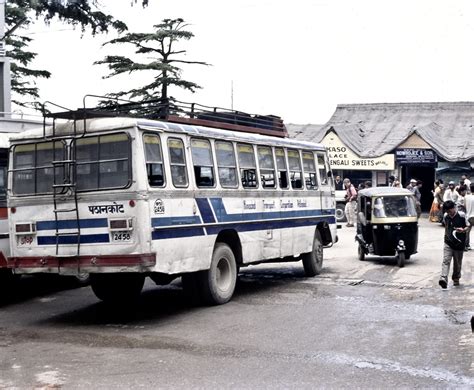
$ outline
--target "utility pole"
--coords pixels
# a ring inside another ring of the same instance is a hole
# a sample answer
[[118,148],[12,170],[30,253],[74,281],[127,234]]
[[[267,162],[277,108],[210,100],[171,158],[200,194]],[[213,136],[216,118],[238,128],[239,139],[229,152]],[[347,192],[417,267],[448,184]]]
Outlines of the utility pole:
[[5,41],[5,0],[0,0],[0,69],[0,117],[10,117],[11,109],[11,87],[10,64],[10,59],[6,56]]

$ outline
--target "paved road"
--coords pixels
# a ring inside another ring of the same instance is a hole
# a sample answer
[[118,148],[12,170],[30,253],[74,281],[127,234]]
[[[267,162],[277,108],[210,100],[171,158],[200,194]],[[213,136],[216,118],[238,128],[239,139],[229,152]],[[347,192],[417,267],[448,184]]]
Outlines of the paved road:
[[250,267],[242,270],[236,294],[232,302],[223,306],[199,308],[190,306],[177,283],[165,288],[148,283],[140,301],[132,307],[111,308],[97,301],[89,288],[74,288],[67,284],[29,278],[22,280],[16,298],[0,308],[0,388],[172,388],[248,388],[381,387],[474,388],[474,343],[469,321],[473,312],[473,252],[466,254],[461,287],[442,291],[437,284],[441,262],[442,228],[421,220],[419,252],[400,270],[392,259],[369,259],[363,263],[357,260],[353,229],[344,227],[340,232],[341,242],[326,252],[324,273],[317,278],[304,278],[301,264],[275,264]]

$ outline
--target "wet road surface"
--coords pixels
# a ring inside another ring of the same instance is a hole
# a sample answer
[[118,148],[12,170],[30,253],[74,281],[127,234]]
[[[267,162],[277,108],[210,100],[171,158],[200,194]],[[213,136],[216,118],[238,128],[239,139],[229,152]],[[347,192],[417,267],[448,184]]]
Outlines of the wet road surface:
[[469,321],[473,313],[474,284],[472,275],[474,252],[466,253],[464,260],[462,286],[442,291],[437,284],[440,269],[443,228],[421,220],[419,254],[413,256],[403,268],[398,268],[393,258],[369,258],[363,262],[358,261],[353,227],[339,230],[341,240],[335,247],[325,251],[324,272],[318,277],[305,279],[301,263],[263,265],[242,269],[234,299],[226,305],[214,307],[194,307],[187,301],[178,282],[162,288],[148,282],[140,301],[133,306],[111,307],[99,302],[88,287],[78,289],[69,282],[50,279],[25,278],[19,282],[17,296],[0,306],[0,388],[210,388],[259,388],[372,387],[474,388],[474,342]]

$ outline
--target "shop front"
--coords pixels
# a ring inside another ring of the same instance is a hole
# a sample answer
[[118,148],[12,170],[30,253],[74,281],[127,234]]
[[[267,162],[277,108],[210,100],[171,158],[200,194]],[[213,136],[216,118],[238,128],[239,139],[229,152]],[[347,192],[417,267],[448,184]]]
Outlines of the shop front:
[[422,139],[418,135],[413,134],[394,151],[396,160],[397,170],[402,184],[405,188],[411,179],[421,180],[423,184],[420,190],[421,194],[421,206],[423,211],[429,211],[433,199],[432,192],[435,179],[435,175],[438,164],[438,157],[435,151]]
[[377,157],[360,157],[344,144],[339,137],[332,131],[325,135],[321,142],[328,150],[330,163],[334,176],[339,175],[342,179],[349,178],[356,188],[367,181],[371,182],[371,186],[384,186],[388,185],[388,179],[395,168],[395,161],[394,154],[387,154]]

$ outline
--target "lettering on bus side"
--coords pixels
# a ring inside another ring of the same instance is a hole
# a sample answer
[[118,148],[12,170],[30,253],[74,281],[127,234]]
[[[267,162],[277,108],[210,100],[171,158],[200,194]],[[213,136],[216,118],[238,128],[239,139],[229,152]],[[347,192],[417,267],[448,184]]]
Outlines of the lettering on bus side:
[[243,203],[243,208],[246,210],[255,210],[256,208],[256,202],[254,201],[244,200]]

